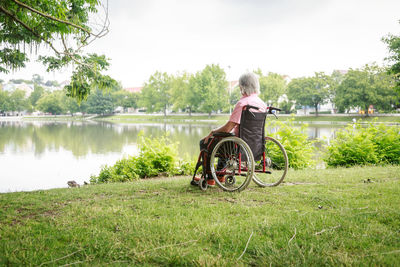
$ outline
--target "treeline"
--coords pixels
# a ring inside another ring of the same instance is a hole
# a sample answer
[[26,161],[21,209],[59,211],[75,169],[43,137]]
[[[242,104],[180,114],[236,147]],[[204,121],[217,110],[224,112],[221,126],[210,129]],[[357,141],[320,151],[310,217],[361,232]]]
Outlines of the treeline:
[[125,109],[130,107],[137,108],[138,95],[126,91],[118,84],[114,84],[104,91],[97,89],[92,91],[92,92],[85,101],[78,102],[75,98],[67,97],[67,90],[59,90],[51,91],[46,88],[43,83],[34,82],[34,90],[29,97],[26,97],[26,92],[19,89],[9,92],[0,90],[0,113],[21,112],[26,111],[30,113],[37,111],[54,115],[65,114],[70,114],[72,115],[78,112],[93,114],[110,114],[114,112],[115,108],[120,107]]
[[[166,115],[168,111],[193,113],[198,112],[210,114],[214,112],[229,112],[241,97],[239,87],[230,85],[227,80],[225,71],[218,65],[207,65],[204,69],[194,74],[184,72],[176,75],[170,75],[164,72],[156,72],[148,79],[140,93],[131,93],[123,90],[120,84],[111,84],[107,90],[92,90],[87,99],[78,104],[75,99],[67,97],[65,91],[47,92],[39,83],[35,83],[34,91],[28,98],[24,100],[24,92],[17,90],[11,93],[0,91],[0,112],[12,111],[35,110],[55,114],[72,114],[78,112],[97,114],[111,114],[116,107],[131,108],[143,108],[148,112],[161,112]],[[287,114],[304,107],[313,107],[317,116],[321,105],[329,102],[333,103],[337,111],[341,113],[354,109],[361,109],[367,111],[371,104],[378,112],[393,112],[400,107],[400,94],[394,90],[395,77],[385,69],[376,65],[366,65],[362,68],[343,71],[335,71],[330,75],[320,72],[311,77],[305,77],[295,78],[291,80],[286,76],[275,73],[264,74],[260,69],[253,71],[259,76],[260,84],[260,96],[267,104],[279,107]]]
[[[320,71],[311,77],[303,77],[290,80],[285,76],[275,73],[264,74],[260,69],[253,71],[259,76],[260,84],[260,96],[267,104],[279,107],[287,114],[305,106],[314,107],[316,116],[320,106],[330,101],[336,107],[337,111],[342,113],[357,108],[367,110],[370,105],[381,112],[392,112],[400,105],[400,95],[394,90],[394,83],[395,79],[393,75],[388,74],[387,70],[376,65],[366,65],[360,69],[350,69],[346,71],[334,71],[330,76]],[[156,72],[145,85],[139,97],[139,105],[145,107],[150,112],[166,112],[170,107],[173,111],[184,110],[188,112],[203,112],[208,113],[220,111],[228,112],[241,97],[239,87],[230,88],[226,78],[225,71],[217,65],[210,65],[195,74],[184,73],[179,75],[169,75],[165,73]]]

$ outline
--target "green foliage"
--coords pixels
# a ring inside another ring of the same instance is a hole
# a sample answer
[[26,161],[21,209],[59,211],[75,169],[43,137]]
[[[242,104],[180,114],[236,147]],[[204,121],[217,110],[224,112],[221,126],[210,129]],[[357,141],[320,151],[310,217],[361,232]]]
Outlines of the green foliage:
[[289,114],[293,112],[294,112],[293,106],[294,106],[293,102],[288,100],[285,100],[280,103],[279,103],[278,107],[283,111],[279,112],[285,114]]
[[391,81],[392,77],[386,73],[386,70],[375,65],[367,65],[360,69],[350,69],[343,79],[343,80],[337,88],[335,94],[334,102],[340,111],[341,110],[360,107],[366,111],[368,110],[369,105],[373,105],[377,109],[388,111],[393,109],[392,105],[399,99],[393,89]]
[[312,159],[314,152],[313,141],[308,140],[308,136],[306,132],[307,124],[302,124],[300,128],[294,127],[294,119],[292,118],[284,122],[272,120],[267,121],[267,130],[272,129],[277,130],[266,134],[279,140],[286,150],[289,162],[289,167],[295,169],[304,169],[313,166],[316,162]]
[[[107,75],[102,75],[101,72],[107,70],[109,66],[108,59],[106,59],[104,55],[90,54],[88,56],[84,56],[80,57],[82,64],[78,64],[72,75],[71,79],[71,83],[64,88],[67,90],[67,95],[76,98],[79,102],[86,99],[90,94],[92,89],[99,89],[108,90],[120,87],[117,81],[116,81]],[[49,64],[49,69],[52,70],[59,69],[60,67],[56,61],[56,65],[52,66],[52,59],[47,58],[43,60]]]
[[297,105],[298,104],[305,106],[311,106],[315,108],[316,115],[318,115],[318,106],[327,102],[331,93],[330,88],[331,81],[330,77],[321,72],[322,73],[315,73],[315,77],[299,78],[293,79],[288,86],[288,95],[291,100],[295,100]]
[[63,100],[64,95],[62,91],[54,91],[56,92],[48,93],[46,94],[37,101],[37,106],[36,104],[37,109],[41,111],[46,113],[50,113],[54,115],[56,115],[64,113],[65,109],[65,104]]
[[265,77],[262,73],[261,68],[254,72],[259,75],[260,89],[260,98],[267,103],[269,103],[276,106],[278,102],[279,97],[286,93],[287,85],[285,80],[283,76],[276,73],[271,73],[273,72],[268,73]]
[[379,164],[400,164],[400,131],[399,127],[387,126],[383,124],[370,123],[368,127],[363,127],[361,124],[357,123],[353,125],[349,124],[345,129],[336,132],[336,137],[328,147],[327,155],[324,159],[328,166],[345,166]]
[[87,106],[86,112],[93,114],[101,114],[103,115],[112,113],[114,109],[114,105],[111,93],[107,92],[104,92],[98,89],[91,94],[90,94],[86,102]]
[[[67,88],[69,95],[74,97],[81,101],[89,95],[91,87],[98,86],[111,78],[100,73],[107,68],[108,64],[104,56],[82,54],[83,48],[107,33],[108,29],[108,14],[100,14],[98,10],[103,11],[102,4],[99,0],[71,0],[67,1],[49,0],[40,1],[32,0],[21,1],[13,0],[2,0],[0,6],[0,45],[5,48],[0,49],[0,72],[4,72],[25,67],[25,63],[29,60],[29,56],[25,51],[36,51],[39,55],[39,60],[46,66],[48,71],[54,71],[73,64],[75,69],[70,84]],[[90,25],[89,18],[96,18],[96,25],[103,24],[99,32],[93,32]],[[38,48],[42,45],[47,45],[52,51],[54,55],[42,55]],[[44,81],[40,80],[36,82],[42,83]],[[31,49],[25,49],[26,45]]]
[[19,90],[15,90],[10,94],[9,99],[9,110],[12,111],[16,111],[20,112],[29,108],[30,106],[29,100],[25,98],[26,94],[26,92],[18,89]]
[[9,105],[10,107],[10,103],[9,96],[8,92],[1,90],[0,91],[0,113],[5,112],[10,110]]
[[[393,75],[396,85],[396,89],[399,95],[400,95],[400,35],[397,36],[395,35],[390,34],[382,39],[388,45],[388,49],[390,54],[388,58],[387,59],[388,61],[391,65],[388,70],[391,75]],[[400,19],[399,22],[400,24]]]
[[212,111],[216,111],[224,109],[228,105],[226,88],[228,87],[228,83],[226,80],[226,75],[224,70],[218,65],[211,64],[213,65],[208,65],[200,72],[195,75],[194,81],[194,89],[198,94],[199,107],[199,111],[204,112],[211,114]]
[[35,107],[37,102],[41,98],[44,93],[44,88],[42,86],[35,84],[34,86],[34,90],[28,98],[32,106]]
[[199,101],[196,101],[196,93],[193,89],[193,75],[192,75],[185,72],[181,75],[171,76],[171,82],[170,82],[172,102],[173,103],[172,110],[176,111],[181,110],[188,110],[191,116],[191,112],[196,110],[197,106],[196,103]]
[[138,108],[139,94],[140,93],[132,93],[128,92],[126,96],[122,101],[121,105],[124,109],[129,108]]
[[132,181],[141,178],[155,177],[161,175],[167,176],[188,174],[192,172],[194,167],[192,163],[186,162],[177,158],[177,147],[178,143],[172,143],[166,135],[158,138],[147,138],[142,135],[144,134],[139,134],[138,146],[139,150],[139,155],[126,158],[117,161],[115,165],[111,166],[104,166],[98,176],[91,176],[91,183],[118,182]]
[[167,108],[171,105],[171,101],[170,84],[171,79],[166,72],[162,73],[158,71],[150,77],[148,81],[143,88],[141,94],[141,102],[142,106],[146,107],[148,112],[157,112],[162,111],[166,115]]

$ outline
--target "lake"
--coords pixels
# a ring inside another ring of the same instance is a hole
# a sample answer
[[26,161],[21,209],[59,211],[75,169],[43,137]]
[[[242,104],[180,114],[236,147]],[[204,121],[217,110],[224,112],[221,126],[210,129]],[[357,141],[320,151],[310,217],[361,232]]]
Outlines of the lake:
[[[196,160],[199,152],[198,147],[198,141],[216,127],[216,124],[180,124],[158,123],[119,124],[103,122],[85,121],[54,122],[42,121],[0,121],[0,192],[29,191],[33,190],[66,187],[69,180],[74,180],[80,184],[89,180],[91,175],[97,175],[104,164],[113,165],[117,160],[130,155],[137,154],[137,143],[138,135],[142,131],[145,136],[158,137],[168,132],[171,139],[179,142],[179,153],[181,157]],[[343,126],[322,125],[324,126],[308,126],[308,134],[311,139],[320,138],[331,139],[338,128]]]

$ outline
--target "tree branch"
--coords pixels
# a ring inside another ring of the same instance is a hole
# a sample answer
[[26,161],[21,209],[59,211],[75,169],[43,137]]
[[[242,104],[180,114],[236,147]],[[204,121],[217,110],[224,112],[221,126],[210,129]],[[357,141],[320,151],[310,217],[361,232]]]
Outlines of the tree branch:
[[13,0],[16,4],[29,10],[39,15],[60,23],[66,24],[83,31],[90,35],[92,35],[92,33],[88,30],[84,28],[81,26],[75,24],[68,21],[62,20],[52,16],[44,13],[33,8],[25,4],[20,2],[17,0]]
[[15,16],[15,15],[7,10],[1,6],[0,7],[0,11],[1,11],[10,17],[15,21],[20,24],[27,30],[31,32],[36,38],[40,39],[46,43],[53,49],[56,54],[60,55],[61,53],[53,46],[51,42],[44,38],[39,34],[36,32],[26,24]]

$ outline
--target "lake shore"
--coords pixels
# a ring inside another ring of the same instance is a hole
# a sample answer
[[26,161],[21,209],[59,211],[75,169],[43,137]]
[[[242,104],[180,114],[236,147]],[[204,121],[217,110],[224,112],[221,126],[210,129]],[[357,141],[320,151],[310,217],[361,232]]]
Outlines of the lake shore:
[[93,185],[76,188],[0,194],[0,204],[2,208],[0,215],[0,265],[65,265],[78,263],[85,265],[170,265],[267,266],[271,265],[300,266],[348,265],[375,266],[396,266],[400,258],[398,247],[400,237],[398,233],[400,217],[398,206],[400,202],[400,166],[384,166],[380,167],[361,167],[318,170],[290,171],[283,185],[273,188],[259,188],[253,183],[245,190],[238,194],[223,192],[216,187],[203,192],[196,187],[189,186],[190,177],[177,177],[142,180],[136,182]]
[[[210,116],[206,114],[192,114],[190,117],[187,113],[177,114],[170,114],[166,116],[162,114],[153,114],[137,113],[135,114],[128,113],[124,114],[119,114],[104,116],[89,115],[83,116],[58,115],[34,116],[18,116],[0,117],[0,121],[33,121],[37,120],[62,121],[81,121],[90,120],[127,123],[147,122],[180,123],[223,123],[229,119],[229,114],[214,114]],[[278,117],[281,120],[293,119],[296,122],[309,123],[313,124],[317,123],[322,124],[344,124],[351,123],[355,118],[357,121],[361,120],[361,123],[366,123],[376,121],[377,123],[400,124],[400,114],[376,114],[367,117],[359,114],[320,114],[319,116],[309,115],[297,115],[279,114]],[[271,114],[268,119],[275,119]]]
[[[180,122],[184,123],[186,122],[221,123],[226,122],[229,118],[229,114],[218,114],[209,116],[205,114],[194,114],[190,116],[186,114],[173,114],[165,116],[161,114],[121,114],[102,117],[97,117],[96,120],[115,122],[119,122],[130,123],[147,121],[160,122]],[[343,124],[352,123],[354,118],[362,123],[366,123],[376,121],[377,123],[400,124],[400,114],[382,114],[366,117],[359,114],[322,114],[318,116],[310,115],[306,116],[302,115],[298,115],[278,114],[278,120],[285,120],[292,119],[296,122],[300,122],[316,124]],[[266,118],[275,120],[275,116],[270,115]]]

